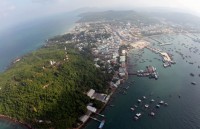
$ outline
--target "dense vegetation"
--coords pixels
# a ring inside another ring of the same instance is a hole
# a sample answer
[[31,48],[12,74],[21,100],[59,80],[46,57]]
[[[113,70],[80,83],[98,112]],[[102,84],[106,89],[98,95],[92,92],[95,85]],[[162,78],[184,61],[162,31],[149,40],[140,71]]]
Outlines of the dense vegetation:
[[[52,127],[58,129],[64,129],[73,127],[77,122],[79,116],[85,113],[86,109],[86,105],[90,102],[95,100],[91,100],[84,94],[91,88],[92,88],[100,92],[106,92],[108,79],[108,75],[102,72],[94,66],[91,56],[87,51],[86,54],[79,52],[74,49],[74,45],[70,44],[52,44],[43,47],[29,54],[22,57],[21,61],[17,62],[9,69],[5,72],[0,75],[0,114],[7,115],[30,124],[34,127],[40,129],[50,128]],[[53,65],[50,64],[50,60],[57,62]],[[69,59],[64,61],[67,55]],[[93,102],[98,105],[98,102]],[[67,50],[65,52],[65,46]]]

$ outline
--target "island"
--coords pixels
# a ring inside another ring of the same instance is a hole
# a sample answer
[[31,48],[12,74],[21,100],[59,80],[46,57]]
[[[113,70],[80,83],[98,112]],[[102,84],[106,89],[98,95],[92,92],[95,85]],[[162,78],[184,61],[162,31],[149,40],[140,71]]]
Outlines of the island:
[[[188,26],[179,26],[171,23],[160,21],[133,11],[107,11],[105,12],[85,13],[80,15],[80,19],[69,33],[53,37],[47,40],[44,46],[15,60],[11,66],[5,72],[0,75],[0,114],[7,116],[11,119],[25,124],[31,128],[42,129],[55,129],[80,128],[90,119],[99,120],[91,116],[92,113],[98,114],[104,117],[100,112],[106,105],[119,85],[125,82],[129,75],[146,76],[152,78],[158,79],[158,74],[156,70],[153,66],[148,66],[146,71],[141,70],[128,73],[130,50],[142,50],[147,49],[161,56],[164,68],[176,63],[173,60],[173,56],[164,49],[160,50],[153,45],[149,45],[150,40],[156,42],[161,46],[169,45],[169,43],[163,43],[153,38],[152,36],[163,34],[183,34],[190,37],[189,33],[193,33],[193,40],[199,40],[195,37],[195,33],[199,33],[199,30],[192,27],[188,30]],[[102,128],[105,120],[101,119],[99,128]],[[126,94],[127,87],[120,93]]]

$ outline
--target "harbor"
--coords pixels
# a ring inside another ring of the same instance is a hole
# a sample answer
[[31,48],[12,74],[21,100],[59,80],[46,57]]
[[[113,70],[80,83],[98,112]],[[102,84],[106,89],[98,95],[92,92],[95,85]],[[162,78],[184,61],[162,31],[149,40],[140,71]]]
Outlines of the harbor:
[[[194,46],[197,43],[193,43],[190,39],[183,36],[171,36],[170,39],[172,40],[177,38],[172,45],[161,46],[160,50],[173,54],[173,58],[176,62],[176,64],[166,69],[161,65],[162,59],[160,55],[146,49],[141,49],[129,52],[129,63],[128,68],[129,74],[134,73],[134,76],[129,75],[128,79],[125,83],[120,85],[119,89],[124,89],[121,91],[126,91],[125,95],[117,91],[111,98],[109,105],[113,105],[106,107],[102,114],[106,115],[106,122],[103,129],[112,129],[110,128],[120,129],[124,128],[129,129],[135,128],[136,129],[154,129],[158,128],[167,129],[179,129],[198,128],[199,123],[197,118],[192,117],[190,114],[192,113],[198,116],[199,108],[190,108],[195,105],[198,107],[199,103],[199,97],[200,90],[199,85],[200,83],[198,74],[200,74],[199,70],[198,65],[200,65],[200,61],[197,61],[192,65],[182,59],[181,55],[176,52],[182,50],[186,51],[185,53],[188,57],[191,56],[191,58],[186,58],[192,62],[195,62],[195,58],[199,56],[199,52],[195,53],[186,50],[190,48],[189,46]],[[137,70],[145,70],[146,66],[150,66],[148,65],[155,67],[159,75],[159,79],[155,81],[154,79],[150,79],[146,77],[137,77]],[[98,127],[100,123],[94,122],[90,122],[84,129],[92,129]],[[167,41],[168,36],[164,36],[157,40],[163,39]],[[154,48],[159,48],[159,45],[155,44]],[[138,104],[138,99],[142,101]],[[136,121],[135,117],[140,117]],[[190,73],[195,74],[191,77]],[[180,45],[184,42],[184,46]],[[200,49],[200,45],[196,47]],[[185,123],[181,123],[184,119]],[[196,85],[191,84],[192,82]],[[185,46],[188,46],[186,49]]]

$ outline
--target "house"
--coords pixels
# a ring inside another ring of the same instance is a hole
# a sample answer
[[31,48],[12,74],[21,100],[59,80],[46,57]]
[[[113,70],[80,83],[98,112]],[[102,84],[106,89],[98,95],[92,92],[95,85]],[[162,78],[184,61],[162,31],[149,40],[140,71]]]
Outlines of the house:
[[87,92],[87,96],[91,98],[93,98],[93,96],[95,92],[95,90],[91,89]]
[[125,62],[125,56],[120,56],[120,62]]
[[126,50],[122,50],[122,55],[125,55],[126,54]]
[[93,113],[94,113],[98,110],[96,108],[91,106],[87,106],[87,110],[92,112]]

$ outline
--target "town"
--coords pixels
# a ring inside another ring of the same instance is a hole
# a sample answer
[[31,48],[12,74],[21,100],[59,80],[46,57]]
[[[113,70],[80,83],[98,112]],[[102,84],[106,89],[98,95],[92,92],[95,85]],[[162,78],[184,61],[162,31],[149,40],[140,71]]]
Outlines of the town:
[[[167,23],[159,24],[147,24],[140,22],[136,24],[126,21],[112,21],[112,22],[101,20],[103,21],[94,21],[78,22],[75,26],[73,30],[68,33],[64,35],[55,37],[46,41],[49,43],[53,42],[62,43],[75,43],[76,48],[81,51],[91,52],[94,58],[94,64],[96,68],[100,69],[104,72],[107,72],[113,74],[112,79],[109,84],[110,85],[111,93],[110,94],[98,93],[93,89],[91,89],[85,94],[92,99],[95,99],[104,103],[104,107],[107,104],[110,98],[119,85],[125,82],[129,75],[136,75],[139,77],[146,77],[158,79],[158,73],[155,67],[148,65],[145,70],[138,70],[133,73],[128,73],[128,59],[129,51],[133,49],[147,49],[157,54],[159,54],[162,59],[163,63],[163,67],[166,68],[176,63],[173,59],[171,54],[157,48],[153,48],[145,38],[150,36],[164,34],[174,34],[181,33],[198,32],[192,28],[189,30],[179,26],[173,25]],[[82,127],[90,118],[99,122],[99,128],[102,128],[105,122],[104,117],[106,116],[99,114],[103,108],[99,110],[90,103],[89,103],[87,107],[87,113],[79,118],[82,123],[78,128]],[[101,115],[102,120],[92,117],[91,114]],[[170,43],[162,43],[157,41],[161,46],[170,45]],[[150,38],[152,40],[156,40]]]

